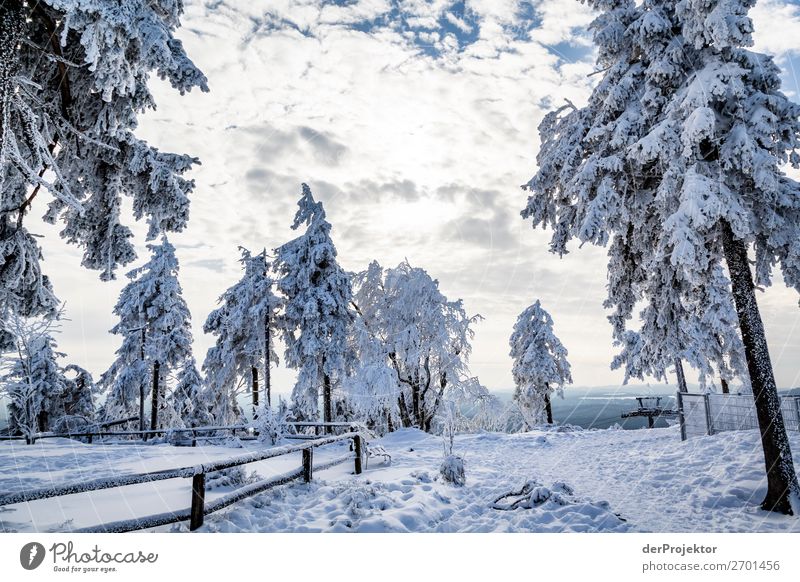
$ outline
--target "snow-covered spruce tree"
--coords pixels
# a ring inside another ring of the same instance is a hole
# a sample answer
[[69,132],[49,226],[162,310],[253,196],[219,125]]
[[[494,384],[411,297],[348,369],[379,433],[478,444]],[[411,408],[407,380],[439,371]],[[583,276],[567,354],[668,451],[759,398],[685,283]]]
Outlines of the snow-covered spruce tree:
[[8,322],[9,327],[15,338],[15,350],[4,357],[4,372],[0,380],[4,393],[8,399],[9,423],[11,431],[29,437],[35,433],[49,430],[52,423],[58,420],[66,414],[64,397],[68,382],[57,360],[65,354],[56,351],[57,346],[52,334],[55,328],[55,320],[45,318],[34,320],[28,320],[12,315]]
[[533,304],[525,309],[518,317],[509,341],[511,348],[510,355],[513,361],[512,373],[516,387],[514,398],[529,428],[545,422],[552,424],[551,396],[554,392],[563,397],[563,385],[572,383],[570,364],[567,360],[568,352],[553,332],[553,321],[549,313],[542,308],[539,299]]
[[351,308],[351,283],[348,275],[337,262],[337,251],[330,236],[331,224],[327,221],[322,202],[316,202],[308,185],[302,183],[302,192],[292,229],[306,225],[305,233],[276,249],[275,269],[278,274],[277,287],[285,296],[281,333],[286,346],[285,361],[287,366],[298,371],[298,378],[292,396],[295,415],[301,419],[319,419],[318,401],[321,387],[323,402],[323,420],[330,423],[333,419],[332,390],[344,380],[354,356],[348,341],[348,329],[353,319]]
[[120,321],[111,329],[111,333],[123,336],[122,344],[116,352],[116,359],[101,378],[100,383],[109,392],[104,414],[109,419],[134,413],[137,393],[139,402],[140,424],[144,425],[145,388],[149,381],[151,386],[150,430],[164,427],[158,420],[161,409],[170,418],[174,416],[172,411],[165,410],[171,403],[166,397],[166,385],[164,380],[170,371],[181,367],[192,357],[191,317],[178,280],[179,267],[174,247],[164,236],[159,244],[148,245],[152,255],[148,262],[126,274],[130,281],[122,290],[114,311]]
[[[184,363],[177,375],[176,384],[169,397],[170,407],[175,412],[176,418],[180,421],[175,424],[180,427],[193,426],[199,426],[192,423],[198,416],[202,416],[204,402],[203,387],[203,380],[198,371],[194,357],[190,357]],[[195,414],[195,407],[202,409]]]
[[138,113],[156,106],[146,83],[153,72],[168,81],[182,94],[195,86],[207,91],[206,79],[187,57],[180,41],[173,36],[183,9],[182,2],[166,0],[120,2],[57,0],[4,0],[0,5],[0,256],[0,343],[8,345],[11,340],[5,321],[11,312],[26,317],[53,314],[58,305],[49,282],[40,269],[41,250],[24,225],[24,216],[42,200],[42,191],[51,196],[44,220],[65,224],[60,236],[84,248],[83,266],[100,270],[102,280],[113,278],[115,266],[128,264],[135,256],[130,229],[121,222],[121,194],[132,197],[134,218],[148,220],[150,240],[163,231],[180,231],[188,220],[188,197],[194,182],[181,177],[197,160],[188,156],[161,152],[135,136]]
[[[611,239],[608,306],[614,309],[615,339],[649,342],[650,328],[644,324],[638,338],[624,330],[635,303],[641,299],[660,317],[659,326],[696,328],[693,320],[707,318],[711,302],[696,295],[703,287],[716,298],[733,297],[760,426],[769,486],[761,507],[786,513],[800,513],[800,491],[792,460],[748,260],[748,247],[754,247],[756,284],[769,285],[774,265],[779,265],[786,283],[800,291],[800,187],[781,170],[785,162],[799,167],[800,107],[781,93],[779,71],[771,58],[742,48],[751,44],[752,23],[747,14],[753,0],[651,0],[638,4],[631,1],[588,0],[602,14],[592,23],[603,76],[584,108],[568,106],[547,115],[540,126],[542,146],[538,156],[539,171],[526,186],[531,193],[523,216],[542,226],[554,228],[551,251],[564,255],[569,239],[604,245]],[[683,311],[663,313],[656,302],[667,293],[671,305],[683,304]],[[714,359],[717,348],[705,353],[706,336],[690,338],[705,359]],[[718,269],[724,260],[730,280]]]
[[210,386],[216,391],[228,391],[234,399],[237,387],[243,380],[251,387],[253,410],[257,410],[259,403],[259,368],[264,371],[264,387],[267,406],[271,402],[270,365],[278,362],[273,340],[276,328],[276,314],[281,302],[273,291],[274,280],[269,276],[270,264],[265,250],[254,256],[246,249],[240,247],[244,274],[238,282],[225,291],[219,299],[220,307],[210,313],[204,325],[204,331],[217,336],[216,344],[208,350],[203,366]]
[[[358,358],[363,373],[365,362],[373,362],[368,370],[382,380],[386,376],[379,359],[383,355],[394,376],[394,383],[385,385],[393,403],[392,413],[397,414],[403,427],[417,427],[429,432],[448,390],[456,388],[461,382],[469,380],[467,365],[474,333],[472,326],[481,316],[467,316],[462,300],[450,301],[439,290],[438,283],[423,269],[413,267],[405,260],[396,268],[383,271],[377,263],[373,263],[365,273],[357,276],[356,307],[366,329],[379,343],[370,347],[371,354],[361,347]],[[377,386],[373,389],[377,396],[381,388]]]

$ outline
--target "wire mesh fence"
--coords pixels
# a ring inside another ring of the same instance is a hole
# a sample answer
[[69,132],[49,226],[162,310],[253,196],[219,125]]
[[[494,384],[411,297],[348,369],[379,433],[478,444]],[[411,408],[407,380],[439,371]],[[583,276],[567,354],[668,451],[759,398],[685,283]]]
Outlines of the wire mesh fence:
[[[709,435],[725,431],[756,429],[759,428],[752,394],[698,394],[678,393],[678,401],[681,423],[681,433],[682,441],[694,436]],[[781,411],[786,429],[790,431],[800,431],[800,396],[782,396],[781,401]]]

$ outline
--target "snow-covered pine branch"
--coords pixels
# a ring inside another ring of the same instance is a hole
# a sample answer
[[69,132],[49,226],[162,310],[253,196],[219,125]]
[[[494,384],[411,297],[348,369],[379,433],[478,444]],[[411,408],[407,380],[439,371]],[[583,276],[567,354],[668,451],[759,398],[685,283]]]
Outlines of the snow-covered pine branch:
[[[26,317],[52,314],[57,305],[47,278],[41,274],[39,247],[24,227],[24,216],[38,205],[48,222],[63,222],[62,238],[83,248],[83,266],[100,271],[101,280],[113,279],[116,266],[127,264],[135,258],[130,229],[122,222],[121,195],[132,198],[134,218],[148,221],[148,241],[156,238],[161,231],[182,231],[188,218],[189,195],[195,184],[183,176],[198,160],[190,156],[162,152],[134,135],[140,113],[156,106],[146,83],[153,73],[167,80],[182,94],[196,87],[207,91],[206,79],[187,56],[180,41],[174,37],[184,4],[169,0],[119,2],[59,0],[26,1],[7,0],[0,4],[0,248],[4,266],[0,273],[0,337],[8,341],[8,331],[2,323],[12,311]],[[52,197],[46,208],[40,204],[45,190]]]

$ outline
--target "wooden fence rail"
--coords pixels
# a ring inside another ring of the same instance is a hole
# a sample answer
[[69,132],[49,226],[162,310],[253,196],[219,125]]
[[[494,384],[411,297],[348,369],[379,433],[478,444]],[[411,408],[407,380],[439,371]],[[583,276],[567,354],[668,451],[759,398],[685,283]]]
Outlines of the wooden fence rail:
[[[192,434],[192,446],[196,445],[197,438],[204,433],[230,431],[232,436],[236,436],[236,431],[246,431],[254,427],[250,425],[227,425],[225,426],[215,426],[142,430],[118,431],[85,431],[65,433],[38,433],[31,436],[0,436],[0,441],[11,440],[25,440],[27,444],[35,444],[35,440],[54,438],[86,438],[90,445],[95,437],[102,438],[112,437],[141,436],[145,439],[149,436],[172,434]],[[363,426],[358,423],[348,422],[289,422],[285,424],[299,428],[315,428],[316,435],[287,435],[287,438],[314,438],[319,435],[321,429],[327,432],[332,428],[345,428],[351,431],[356,430],[362,430]],[[121,422],[126,422],[131,419],[126,419],[122,421],[114,421],[110,424],[117,424]],[[257,436],[258,432],[256,430],[253,434]]]
[[[190,530],[195,530],[203,524],[204,516],[219,510],[243,499],[302,477],[307,482],[313,478],[313,450],[318,447],[347,440],[353,440],[353,452],[316,467],[316,470],[323,470],[350,460],[354,460],[354,473],[362,474],[363,435],[359,432],[348,432],[343,434],[325,437],[297,444],[280,446],[227,459],[194,466],[144,473],[122,475],[53,487],[23,491],[0,495],[0,506],[32,501],[66,495],[176,478],[192,478],[192,488],[191,505],[188,509],[109,523],[76,530],[80,532],[126,532],[190,520]],[[283,456],[298,452],[302,452],[302,465],[299,469],[247,485],[209,503],[205,504],[205,482],[206,474],[246,464]]]

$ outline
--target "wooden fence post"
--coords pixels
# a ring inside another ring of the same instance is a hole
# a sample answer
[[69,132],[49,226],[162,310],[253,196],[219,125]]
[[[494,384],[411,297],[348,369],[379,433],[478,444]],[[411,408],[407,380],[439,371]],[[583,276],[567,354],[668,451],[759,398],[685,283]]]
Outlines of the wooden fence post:
[[303,477],[305,482],[307,483],[311,481],[313,474],[313,448],[309,447],[309,448],[302,449]]
[[355,451],[355,474],[362,474],[362,438],[360,434],[356,434],[353,438],[354,447]]
[[800,431],[800,396],[794,398],[795,407],[797,420],[798,422],[798,431]]
[[707,393],[703,395],[704,397],[704,403],[706,420],[707,428],[707,435],[713,435],[714,432],[713,424],[710,407],[709,396]]
[[191,510],[190,519],[190,531],[194,531],[203,525],[204,519],[205,476],[205,472],[193,475],[192,488]]

